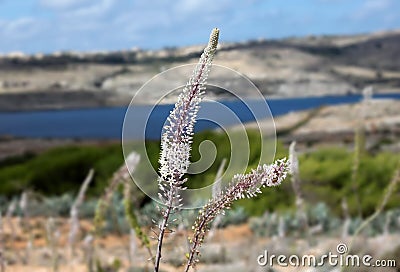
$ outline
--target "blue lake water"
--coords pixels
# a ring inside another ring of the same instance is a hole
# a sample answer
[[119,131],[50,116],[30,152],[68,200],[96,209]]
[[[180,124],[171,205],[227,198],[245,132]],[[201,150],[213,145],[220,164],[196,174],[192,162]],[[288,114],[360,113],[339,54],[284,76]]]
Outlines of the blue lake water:
[[[21,112],[0,112],[0,135],[7,135],[21,137],[95,139],[121,139],[123,123],[127,107],[60,110]],[[228,108],[235,116],[221,114],[220,108],[209,102],[203,102],[200,114],[210,120],[218,120],[219,125],[212,121],[199,120],[195,126],[196,131],[215,128],[219,126],[227,126],[242,122],[248,122],[269,116],[269,112],[265,110],[265,101],[250,101],[252,113],[242,101],[221,101],[222,105]],[[162,126],[174,105],[158,105],[153,110],[151,106],[139,105],[130,109],[129,122],[129,138],[134,139],[140,139],[144,137],[148,139],[160,139]],[[298,98],[270,99],[267,102],[273,116],[278,116],[290,112],[314,108],[324,105],[330,105],[359,102],[361,95],[348,95],[346,96],[333,96]],[[400,99],[400,94],[378,94],[373,98],[387,98]]]

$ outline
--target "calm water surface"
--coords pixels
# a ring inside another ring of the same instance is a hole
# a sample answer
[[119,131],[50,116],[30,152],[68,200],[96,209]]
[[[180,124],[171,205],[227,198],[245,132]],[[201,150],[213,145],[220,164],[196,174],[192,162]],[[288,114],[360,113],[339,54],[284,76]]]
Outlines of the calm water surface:
[[[22,137],[74,138],[79,139],[120,139],[122,134],[122,127],[127,107],[80,109],[67,110],[0,113],[0,135],[8,135]],[[265,110],[265,101],[254,101],[248,102],[253,112],[243,103],[239,101],[221,101],[222,105],[230,109],[232,114],[224,114],[216,103],[204,102],[199,113],[205,119],[217,120],[221,126],[227,126],[239,123],[254,121],[255,117],[261,118],[269,116],[269,112]],[[155,107],[139,105],[131,108],[129,118],[129,137],[133,139],[140,139],[144,137],[150,139],[160,139],[162,125],[174,105],[159,105]],[[273,116],[278,116],[290,112],[314,108],[324,105],[330,105],[359,102],[361,98],[360,94],[359,95],[334,96],[299,98],[269,99],[267,102]],[[199,120],[194,128],[198,131],[219,127],[214,122]],[[400,99],[400,94],[379,94],[373,98],[389,98]]]

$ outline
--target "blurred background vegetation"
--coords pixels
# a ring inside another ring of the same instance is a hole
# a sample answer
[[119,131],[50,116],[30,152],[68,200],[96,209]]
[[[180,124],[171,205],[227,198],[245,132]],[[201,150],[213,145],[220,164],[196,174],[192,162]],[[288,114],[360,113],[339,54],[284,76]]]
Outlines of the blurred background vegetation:
[[[39,154],[28,154],[9,158],[0,162],[0,190],[3,194],[3,203],[24,190],[28,189],[40,194],[44,197],[52,197],[66,195],[76,195],[82,182],[90,168],[94,168],[96,174],[87,194],[89,199],[96,199],[104,190],[113,174],[123,163],[122,147],[117,143],[98,146],[66,146],[54,148]],[[345,147],[328,146],[299,154],[300,175],[304,196],[309,204],[324,202],[329,206],[333,213],[339,216],[342,212],[340,203],[344,197],[348,200],[350,213],[355,216],[357,212],[357,200],[352,190],[352,183],[353,151]],[[360,170],[356,178],[362,211],[364,215],[372,213],[382,197],[382,190],[389,183],[398,164],[398,154],[386,152],[372,153],[365,151],[360,156]],[[250,216],[260,216],[266,211],[282,211],[293,210],[295,206],[294,194],[290,182],[284,182],[280,187],[269,189],[255,199],[238,201],[234,207],[244,207],[244,212]],[[230,145],[226,135],[222,133],[213,131],[206,131],[195,135],[192,153],[192,161],[197,161],[200,157],[198,150],[199,143],[205,140],[211,140],[217,148],[217,157],[211,167],[203,173],[190,176],[188,187],[197,188],[211,184],[214,180],[219,166],[224,158],[230,159]],[[250,152],[248,169],[255,168],[258,162],[261,143],[260,136],[257,131],[248,130]],[[154,168],[158,169],[158,162],[160,146],[159,141],[146,141],[147,155]],[[288,157],[288,147],[278,141],[276,153],[276,158]],[[397,207],[400,200],[398,195],[390,199],[387,208]],[[146,199],[139,205],[143,206],[151,200]]]

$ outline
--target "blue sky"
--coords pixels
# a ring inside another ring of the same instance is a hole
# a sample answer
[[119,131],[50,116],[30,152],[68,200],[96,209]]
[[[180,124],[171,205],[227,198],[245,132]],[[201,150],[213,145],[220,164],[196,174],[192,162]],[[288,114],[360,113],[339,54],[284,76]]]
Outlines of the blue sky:
[[0,53],[20,51],[25,53],[50,52],[68,50],[84,51],[128,49],[135,47],[154,49],[169,46],[180,46],[205,43],[212,27],[221,28],[221,41],[243,41],[249,39],[328,34],[344,34],[361,33],[400,28],[400,0],[233,0],[141,0],[0,0]]

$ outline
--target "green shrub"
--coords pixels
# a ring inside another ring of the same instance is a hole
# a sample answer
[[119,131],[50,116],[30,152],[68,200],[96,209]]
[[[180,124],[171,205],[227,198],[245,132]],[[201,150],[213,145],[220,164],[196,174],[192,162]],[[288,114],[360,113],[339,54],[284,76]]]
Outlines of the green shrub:
[[123,163],[123,158],[121,152],[121,147],[116,144],[111,145],[99,146],[70,146],[55,148],[27,160],[17,161],[13,164],[0,165],[0,189],[4,195],[9,195],[18,194],[24,189],[29,188],[42,193],[50,195],[56,194],[60,195],[67,192],[76,193],[80,185],[86,176],[90,168],[95,168],[95,172],[94,188],[89,189],[89,194],[99,193],[112,173]]
[[226,215],[222,216],[220,224],[219,223],[218,227],[225,227],[229,225],[238,225],[246,222],[248,218],[248,214],[247,213],[243,207],[238,207],[235,209],[229,210],[224,214]]

